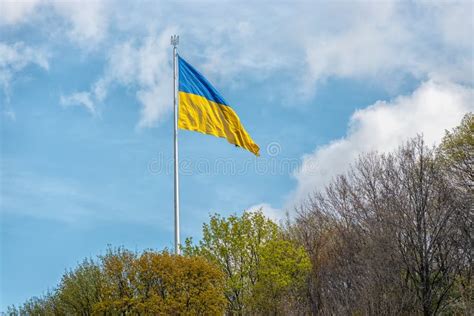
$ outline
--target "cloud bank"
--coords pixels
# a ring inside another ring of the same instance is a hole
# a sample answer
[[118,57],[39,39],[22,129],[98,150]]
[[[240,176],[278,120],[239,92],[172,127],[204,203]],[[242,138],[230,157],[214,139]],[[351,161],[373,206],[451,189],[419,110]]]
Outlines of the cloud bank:
[[407,75],[423,80],[427,78],[452,81],[472,84],[474,67],[472,61],[473,43],[472,39],[474,27],[473,16],[474,3],[467,1],[429,3],[431,2],[367,2],[350,5],[343,3],[338,8],[342,13],[336,15],[343,15],[335,19],[339,25],[330,31],[327,26],[321,33],[311,35],[306,48],[306,60],[309,67],[309,84],[331,77],[357,78],[381,81],[390,88]]
[[[2,2],[2,13],[0,27],[17,28],[32,24],[41,32],[48,35],[53,27],[59,29],[51,40],[60,41],[66,39],[86,51],[103,52],[103,57],[107,60],[103,76],[90,86],[92,90],[67,93],[87,93],[95,109],[106,97],[108,88],[116,84],[136,89],[136,98],[141,106],[140,127],[153,126],[169,113],[165,100],[169,97],[170,66],[169,41],[170,30],[179,30],[187,56],[191,56],[197,66],[216,83],[240,87],[250,83],[242,82],[242,75],[262,84],[274,76],[285,76],[285,83],[275,88],[276,100],[283,99],[291,92],[291,99],[310,100],[321,82],[329,78],[343,78],[364,80],[395,92],[406,79],[448,81],[472,86],[474,67],[472,62],[473,40],[473,18],[474,2],[460,1],[432,3],[424,1],[408,2],[312,2],[281,3],[270,8],[267,3],[255,3],[250,10],[233,1],[220,5],[204,2],[177,3],[149,1],[140,2],[70,1],[37,0],[16,2],[10,1]],[[137,64],[132,66],[130,58],[136,58]],[[127,79],[123,74],[132,74]]]
[[301,169],[293,175],[297,182],[297,186],[290,199],[289,204],[297,203],[305,199],[314,191],[322,188],[330,182],[333,177],[346,171],[350,164],[362,153],[372,151],[387,152],[395,149],[409,138],[422,134],[428,145],[436,144],[440,141],[446,129],[450,129],[458,125],[464,114],[474,110],[474,89],[456,84],[427,81],[410,95],[406,96],[400,96],[389,102],[379,101],[363,109],[357,111],[351,116],[347,135],[324,146],[316,148],[315,151],[303,157]]

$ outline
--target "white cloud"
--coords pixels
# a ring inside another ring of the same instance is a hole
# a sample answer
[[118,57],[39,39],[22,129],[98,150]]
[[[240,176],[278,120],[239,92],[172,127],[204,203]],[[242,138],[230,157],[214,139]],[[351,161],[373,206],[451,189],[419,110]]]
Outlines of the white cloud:
[[[283,3],[269,8],[267,4],[255,4],[251,11],[239,8],[232,2],[211,9],[207,6],[183,8],[176,18],[183,31],[183,43],[190,41],[187,52],[192,54],[200,69],[214,81],[242,85],[243,77],[261,81],[278,76],[286,83],[274,88],[271,94],[277,94],[276,99],[285,99],[285,95],[292,94],[290,99],[312,97],[319,83],[331,78],[344,78],[364,80],[396,93],[407,78],[421,80],[433,79],[468,84],[474,84],[473,43],[473,2],[467,1],[435,3],[429,2],[392,2],[388,1],[295,2],[290,5]],[[209,19],[198,19],[193,16],[207,15]],[[232,19],[223,12],[233,11]],[[262,20],[262,13],[268,18]]]
[[60,101],[61,105],[66,106],[72,106],[77,105],[85,107],[92,115],[96,115],[96,109],[94,104],[91,99],[91,94],[88,92],[78,92],[72,94],[68,96],[62,96],[60,97]]
[[247,210],[252,211],[256,211],[261,210],[265,216],[269,218],[275,222],[278,223],[285,219],[285,213],[280,209],[273,208],[270,204],[266,203],[261,203],[248,207]]
[[0,19],[0,25],[15,26],[31,23],[35,23],[35,26],[49,33],[55,32],[58,30],[51,30],[51,24],[47,13],[52,13],[66,22],[66,27],[63,31],[69,38],[73,42],[87,49],[94,48],[94,46],[104,39],[108,31],[108,22],[110,7],[108,9],[106,0],[90,0],[86,1],[74,0],[65,1],[57,0],[23,0],[19,1],[3,0],[0,3],[1,12]]
[[0,83],[8,100],[9,97],[9,91],[12,81],[18,73],[28,66],[32,64],[36,65],[48,71],[49,67],[48,54],[43,49],[30,47],[22,42],[17,42],[11,45],[0,42]]
[[445,2],[435,4],[428,2],[410,4],[401,2],[356,2],[349,4],[344,2],[340,7],[341,11],[351,12],[349,17],[339,14],[344,18],[333,16],[340,24],[337,29],[324,27],[320,33],[308,34],[306,44],[306,61],[309,67],[305,84],[306,93],[314,88],[314,83],[332,77],[353,78],[377,81],[391,89],[399,85],[402,78],[407,75],[420,79],[433,78],[472,84],[474,67],[472,60],[473,44],[473,17],[474,3],[469,1]]
[[28,17],[32,15],[35,9],[41,0],[28,0],[30,1],[24,0],[20,1],[6,0],[2,0],[0,3],[0,8],[2,13],[0,16],[0,24],[14,24],[24,22]]
[[172,108],[172,70],[170,52],[171,47],[169,41],[173,32],[170,28],[159,35],[151,35],[140,41],[129,41],[115,46],[111,50],[103,76],[94,83],[90,91],[76,93],[61,98],[61,103],[74,104],[79,104],[84,106],[94,113],[98,103],[102,102],[107,96],[109,90],[115,85],[136,89],[136,96],[141,105],[141,115],[138,127],[149,127],[165,116]]
[[139,2],[113,2],[105,0],[83,1],[76,0],[64,1],[48,0],[10,1],[2,1],[2,12],[0,24],[13,24],[34,23],[45,32],[50,32],[50,15],[60,16],[67,23],[63,31],[73,41],[86,48],[118,34],[142,34],[155,30],[163,30],[174,24],[179,25],[189,52],[200,58],[202,69],[218,79],[232,80],[242,73],[250,73],[264,78],[274,71],[292,71],[304,79],[307,89],[312,90],[314,82],[333,76],[364,78],[384,78],[388,85],[394,71],[421,77],[425,76],[448,78],[454,80],[472,80],[473,17],[474,3],[469,1],[429,2],[354,1],[350,2],[304,1],[293,3],[282,3],[269,7],[267,3],[255,3],[250,11],[238,2],[230,1],[218,6],[200,3]]
[[42,51],[31,47],[26,45],[22,42],[18,42],[12,45],[8,45],[0,42],[0,69],[9,69],[13,71],[18,71],[22,69],[31,63],[36,64],[47,70],[49,66],[48,60],[46,54]]
[[107,33],[108,29],[108,17],[107,13],[108,9],[105,2],[97,0],[93,1],[87,1],[72,0],[68,1],[55,1],[51,3],[55,11],[62,17],[68,21],[69,27],[67,32],[70,39],[74,42],[86,48],[94,47],[98,43],[103,40]]
[[463,50],[468,52],[474,48],[474,43],[472,40],[474,29],[474,21],[473,17],[474,13],[474,3],[471,1],[457,1],[452,3],[446,2],[427,2],[426,5],[434,10],[434,13],[436,21],[436,29],[440,30],[441,39],[444,43],[448,44],[451,48]]
[[327,145],[318,148],[312,153],[304,156],[301,169],[293,175],[297,181],[297,187],[291,196],[289,204],[301,202],[312,192],[318,189],[322,189],[336,175],[344,172],[355,159],[362,153],[372,151],[386,152],[394,149],[409,138],[422,133],[428,145],[438,143],[444,134],[445,129],[450,129],[459,124],[462,117],[466,112],[474,110],[474,89],[457,84],[428,81],[423,84],[409,96],[401,96],[389,102],[379,101],[364,109],[357,111],[352,115],[347,135],[343,138],[334,141]]
[[107,82],[114,80],[124,85],[129,85],[134,84],[138,86],[136,95],[142,106],[139,127],[149,127],[172,109],[172,73],[170,49],[170,36],[174,33],[172,29],[167,29],[158,36],[149,36],[137,47],[129,42],[117,47],[112,54],[109,60],[105,77]]

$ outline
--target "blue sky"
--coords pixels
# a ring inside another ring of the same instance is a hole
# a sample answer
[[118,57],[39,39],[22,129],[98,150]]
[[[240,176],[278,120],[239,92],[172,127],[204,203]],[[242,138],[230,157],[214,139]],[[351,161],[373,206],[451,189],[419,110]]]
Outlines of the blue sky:
[[0,310],[55,287],[64,271],[86,257],[103,253],[107,245],[127,247],[134,250],[171,248],[173,240],[172,122],[171,34],[180,34],[179,53],[210,80],[233,106],[249,133],[261,148],[262,158],[228,144],[225,140],[186,131],[180,131],[182,237],[199,238],[201,226],[211,213],[231,214],[261,207],[267,215],[277,220],[296,206],[313,191],[324,187],[333,176],[344,171],[361,152],[392,150],[409,137],[422,133],[430,144],[438,143],[445,130],[457,126],[464,113],[474,110],[473,3],[469,1],[429,2],[355,2],[277,2],[189,1],[174,2],[146,1],[2,1],[0,5],[0,90],[1,145],[0,168]]

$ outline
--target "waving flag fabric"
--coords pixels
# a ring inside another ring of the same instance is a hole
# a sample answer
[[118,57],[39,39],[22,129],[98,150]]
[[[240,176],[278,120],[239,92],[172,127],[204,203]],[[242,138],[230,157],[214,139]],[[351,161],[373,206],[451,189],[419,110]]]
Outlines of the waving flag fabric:
[[195,131],[219,137],[226,138],[229,143],[239,146],[259,156],[259,147],[251,138],[242,125],[239,118],[235,112],[213,86],[195,69],[182,58],[178,55],[179,75],[179,110],[178,127],[187,130]]

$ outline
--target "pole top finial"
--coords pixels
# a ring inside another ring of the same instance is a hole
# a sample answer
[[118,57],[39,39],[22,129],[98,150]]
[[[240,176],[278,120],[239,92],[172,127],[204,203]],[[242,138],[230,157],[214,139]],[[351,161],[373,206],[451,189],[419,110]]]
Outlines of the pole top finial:
[[175,47],[178,46],[179,42],[179,35],[172,35],[171,38],[171,45]]

